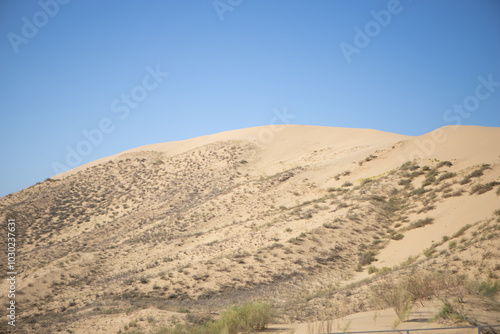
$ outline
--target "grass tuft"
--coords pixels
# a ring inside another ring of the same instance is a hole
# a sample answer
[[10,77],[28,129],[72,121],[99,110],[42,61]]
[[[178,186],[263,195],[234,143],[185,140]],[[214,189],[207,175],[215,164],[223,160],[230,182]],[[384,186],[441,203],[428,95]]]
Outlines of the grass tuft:
[[207,320],[203,322],[194,324],[179,324],[172,328],[160,328],[154,333],[171,334],[216,334],[225,333],[229,334],[246,333],[252,333],[264,330],[267,326],[272,318],[272,308],[271,304],[263,302],[256,302],[252,303],[248,302],[242,305],[229,308],[221,314],[217,320]]

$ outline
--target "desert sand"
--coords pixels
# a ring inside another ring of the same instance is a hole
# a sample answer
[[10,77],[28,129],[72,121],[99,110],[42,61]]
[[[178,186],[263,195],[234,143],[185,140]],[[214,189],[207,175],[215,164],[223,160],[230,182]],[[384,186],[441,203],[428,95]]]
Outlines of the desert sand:
[[[292,125],[279,125],[237,130],[175,142],[154,144],[136,148],[81,166],[19,192],[0,199],[2,218],[15,217],[25,229],[19,251],[23,258],[18,278],[19,302],[24,308],[19,321],[28,333],[113,333],[137,330],[145,333],[199,316],[215,317],[226,308],[246,301],[265,300],[273,304],[277,313],[271,326],[275,331],[304,333],[331,331],[391,329],[398,318],[392,308],[374,304],[372,291],[385,282],[395,282],[411,272],[445,272],[467,276],[467,280],[495,284],[500,274],[500,234],[498,226],[500,202],[500,129],[470,126],[447,126],[417,137],[406,136],[374,130]],[[481,323],[500,324],[498,293],[485,297],[468,285],[465,293],[467,313]],[[437,296],[413,305],[412,312],[397,328],[444,327],[452,322],[429,322],[443,305]],[[362,259],[371,251],[374,257],[365,263]],[[0,289],[6,290],[6,281],[2,280]]]

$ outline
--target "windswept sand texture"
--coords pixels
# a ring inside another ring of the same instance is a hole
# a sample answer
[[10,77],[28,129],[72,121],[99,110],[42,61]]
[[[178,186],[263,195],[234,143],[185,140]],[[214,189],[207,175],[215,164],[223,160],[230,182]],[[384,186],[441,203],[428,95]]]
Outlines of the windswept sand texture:
[[[276,328],[297,329],[296,334],[325,330],[314,321],[350,316],[350,329],[388,329],[397,318],[392,309],[385,309],[377,322],[374,309],[388,307],[374,302],[373,291],[387,282],[394,282],[413,273],[444,272],[451,276],[467,275],[469,281],[498,282],[500,272],[500,199],[500,129],[480,127],[445,127],[417,138],[372,130],[291,125],[237,130],[183,141],[143,146],[82,166],[19,192],[0,199],[1,219],[15,218],[22,235],[18,241],[18,285],[19,323],[27,333],[115,333],[128,330],[148,333],[159,327],[200,318],[214,317],[225,308],[249,300],[266,300],[274,304]],[[467,312],[482,323],[500,324],[498,293],[485,297],[475,294],[470,287],[464,295]],[[440,308],[439,297],[413,306],[426,321]],[[334,320],[334,331],[346,329],[345,320]],[[413,327],[442,326],[419,321]],[[2,277],[0,290],[7,291],[6,280]],[[413,323],[403,323],[400,328],[410,328]]]

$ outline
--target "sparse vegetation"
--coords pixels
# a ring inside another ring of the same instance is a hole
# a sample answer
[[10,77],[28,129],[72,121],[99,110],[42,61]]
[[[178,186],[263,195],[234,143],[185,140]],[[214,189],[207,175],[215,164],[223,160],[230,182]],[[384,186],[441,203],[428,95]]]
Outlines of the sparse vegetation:
[[253,332],[264,330],[272,318],[272,308],[271,304],[263,302],[256,302],[252,303],[248,302],[240,306],[231,307],[220,314],[216,320],[210,320],[200,321],[194,324],[179,324],[171,328],[159,328],[156,333],[173,334],[216,334],[225,333],[229,334],[246,333],[255,333]]
[[443,304],[439,311],[436,315],[433,320],[441,319],[444,320],[452,320],[462,322],[468,324],[476,324],[476,321],[469,316],[466,312],[463,305],[456,299],[451,303],[447,298],[442,298],[442,302]]
[[395,284],[391,282],[387,282],[380,285],[375,289],[373,295],[375,300],[374,302],[380,307],[385,307],[389,306],[393,308],[397,315],[400,321],[406,321],[411,310],[413,301],[412,298],[411,290],[407,289],[406,282],[402,281]]
[[434,222],[434,218],[428,217],[426,218],[417,220],[417,221],[411,223],[409,227],[411,228],[409,229],[420,228],[433,223]]
[[464,178],[459,182],[460,185],[464,185],[469,183],[471,182],[471,178],[468,176]]
[[402,233],[398,233],[394,235],[391,238],[394,240],[400,240],[404,238],[404,235]]
[[477,184],[473,186],[470,192],[472,194],[476,194],[480,195],[489,191],[493,189],[496,185],[500,184],[500,183],[496,181],[494,181],[484,184]]
[[377,260],[375,257],[375,253],[373,251],[369,251],[361,254],[359,258],[359,264],[362,266],[368,265]]
[[427,192],[429,191],[423,187],[419,188],[418,188],[414,190],[413,190],[411,194],[413,195],[420,196],[426,193]]
[[480,168],[475,170],[469,174],[466,178],[467,179],[475,178],[479,177],[483,175],[484,170],[491,169],[491,166],[488,164],[483,164]]
[[[393,267],[375,266],[386,246],[415,240],[409,229],[424,228],[418,234],[432,233],[434,220],[425,213],[438,208],[441,222],[442,205],[454,207],[455,201],[444,198],[464,195],[457,203],[467,202],[469,193],[481,194],[482,189],[474,187],[486,182],[500,195],[500,190],[488,171],[474,172],[478,167],[450,172],[443,168],[451,164],[434,160],[421,167],[429,159],[409,162],[398,168],[371,176],[359,173],[358,160],[353,160],[352,171],[329,171],[324,175],[325,187],[310,175],[316,170],[307,166],[290,169],[281,161],[276,175],[254,169],[255,151],[238,143],[217,143],[208,147],[171,157],[155,152],[137,153],[81,171],[76,176],[40,184],[26,191],[14,194],[2,202],[11,216],[30,223],[26,228],[27,289],[47,289],[52,297],[31,296],[26,308],[36,310],[36,305],[48,303],[60,312],[61,328],[70,320],[76,323],[84,316],[126,314],[127,332],[148,332],[151,327],[159,327],[158,333],[220,333],[233,328],[241,333],[258,330],[258,324],[249,329],[230,322],[227,317],[245,319],[234,307],[222,312],[234,300],[248,301],[267,297],[278,309],[276,321],[308,321],[323,317],[329,319],[375,308],[366,301],[371,291],[387,282],[392,284],[384,307],[395,307],[401,322],[409,310],[428,298],[446,298],[451,303],[469,293],[483,299],[498,297],[500,265],[494,263],[499,252],[492,246],[499,238],[500,209],[486,220],[466,226],[441,240],[441,236],[428,248]],[[53,311],[42,309],[26,318],[26,324],[48,323],[50,332],[59,332]],[[174,324],[167,328],[157,316],[147,324],[134,314],[141,309],[143,319],[148,318],[148,308],[182,313],[166,321]],[[371,273],[367,280],[344,286],[344,282],[352,278],[352,269]],[[460,277],[466,270],[479,281],[459,287],[451,277]],[[65,276],[60,279],[44,276],[41,268],[63,270]],[[439,283],[441,276],[428,277],[424,270],[431,267],[437,272],[447,273],[448,281]],[[410,283],[399,282],[398,277],[413,277]],[[470,179],[470,183],[459,184],[462,177]],[[496,198],[491,191],[484,199]],[[106,235],[105,243],[96,234]],[[473,250],[480,255],[467,256]],[[431,240],[422,240],[428,247]]]
[[324,222],[323,227],[330,229],[337,229],[340,227],[332,222],[329,223],[325,223]]
[[452,172],[447,172],[443,174],[437,179],[436,183],[438,183],[444,180],[452,178],[456,176],[456,173]]
[[453,234],[452,238],[456,238],[462,236],[465,232],[466,231],[473,225],[470,224],[468,224],[466,225],[461,228],[454,234]]
[[433,298],[446,298],[453,296],[461,300],[467,291],[465,290],[466,280],[465,276],[459,275],[451,275],[446,272],[423,272],[413,271],[413,272],[397,281],[386,280],[374,288],[372,295],[372,303],[379,308],[388,307],[392,307],[395,311],[401,321],[405,321],[413,305],[419,302]]
[[360,182],[360,186],[364,186],[369,183],[373,181],[373,179],[371,178],[363,178],[365,179],[361,179]]
[[430,247],[425,249],[424,248],[423,254],[428,258],[432,256],[436,251],[435,247]]
[[404,171],[404,170],[408,170],[413,171],[420,168],[420,166],[411,161],[407,161],[401,165],[400,169]]
[[484,297],[492,298],[499,293],[500,289],[500,281],[492,281],[488,282],[484,281],[480,282],[475,281],[477,282],[471,282],[468,287],[470,291]]

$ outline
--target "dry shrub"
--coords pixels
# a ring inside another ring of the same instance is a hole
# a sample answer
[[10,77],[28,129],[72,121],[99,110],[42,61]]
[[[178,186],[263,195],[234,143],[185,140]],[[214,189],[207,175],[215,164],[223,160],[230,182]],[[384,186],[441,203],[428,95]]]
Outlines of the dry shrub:
[[377,260],[375,257],[375,253],[373,251],[369,251],[361,254],[359,259],[359,263],[361,266],[368,265]]
[[473,186],[470,192],[470,194],[476,194],[480,195],[489,191],[493,189],[496,185],[500,184],[500,183],[496,181],[494,181],[484,184],[477,184]]
[[456,321],[476,326],[478,325],[476,319],[471,316],[466,312],[463,304],[457,299],[450,302],[447,298],[442,298],[442,306],[436,315],[432,320],[437,320],[439,319]]
[[411,223],[409,227],[411,229],[423,227],[427,225],[431,224],[434,222],[434,218],[428,217],[426,218],[417,220],[417,221]]
[[400,321],[405,321],[410,313],[412,305],[412,294],[408,290],[405,282],[401,282],[396,284],[390,281],[387,281],[376,287],[373,292],[373,297],[376,302],[380,308],[384,308],[389,306],[393,308],[397,315]]
[[397,281],[391,280],[387,280],[374,288],[372,296],[375,306],[380,308],[391,307],[394,309],[400,321],[405,321],[411,310],[412,305],[416,303],[422,303],[433,298],[442,298],[453,297],[461,301],[466,293],[466,278],[462,275],[454,275],[444,272],[422,272],[412,271],[409,275],[402,278]]

